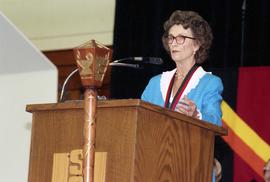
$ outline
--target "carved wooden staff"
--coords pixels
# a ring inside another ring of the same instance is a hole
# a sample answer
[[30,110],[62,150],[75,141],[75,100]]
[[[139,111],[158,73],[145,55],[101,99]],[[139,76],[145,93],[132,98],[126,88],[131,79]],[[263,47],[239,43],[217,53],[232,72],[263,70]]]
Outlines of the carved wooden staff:
[[75,58],[78,66],[81,79],[83,85],[85,89],[84,96],[84,125],[83,134],[84,138],[83,155],[83,182],[94,182],[94,172],[95,150],[95,145],[96,123],[97,95],[97,91],[96,88],[101,86],[104,77],[108,66],[111,59],[112,51],[108,48],[100,44],[93,40],[92,40],[74,49]]
[[95,88],[91,88],[93,89],[86,89],[84,93],[84,118],[85,118],[83,131],[84,135],[83,157],[83,176],[84,182],[93,182],[94,180],[94,169],[95,149],[95,143],[96,123],[96,118],[97,98],[97,92]]

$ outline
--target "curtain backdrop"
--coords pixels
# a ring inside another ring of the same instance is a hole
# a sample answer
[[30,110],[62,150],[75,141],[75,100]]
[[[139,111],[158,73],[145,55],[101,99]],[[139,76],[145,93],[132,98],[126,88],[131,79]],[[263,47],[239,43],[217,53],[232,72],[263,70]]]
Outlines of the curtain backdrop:
[[[170,0],[166,1],[160,0],[147,0],[149,1],[135,0],[128,1],[120,0],[116,0],[114,39],[113,49],[114,51],[114,59],[132,56],[156,56],[165,59],[164,69],[168,69],[173,65],[162,46],[161,39],[163,32],[163,23],[175,9],[186,10],[191,10],[196,11],[209,22],[214,35],[214,39],[210,57],[204,66],[217,67],[260,66],[270,65],[267,52],[270,39],[270,0],[253,1],[249,0],[246,1],[246,10],[242,11],[243,0],[229,0],[223,1],[207,0],[203,1],[193,0]],[[243,52],[243,60],[241,64],[241,52]]]

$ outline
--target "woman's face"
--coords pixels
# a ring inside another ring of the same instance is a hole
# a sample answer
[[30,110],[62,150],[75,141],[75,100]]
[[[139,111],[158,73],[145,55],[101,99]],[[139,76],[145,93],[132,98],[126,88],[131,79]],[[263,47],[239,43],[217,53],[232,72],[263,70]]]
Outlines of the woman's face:
[[[169,29],[168,36],[167,41],[170,50],[171,57],[176,63],[195,62],[195,58],[194,57],[196,52],[199,48],[198,44],[197,44],[195,39],[191,39],[195,37],[193,37],[192,32],[190,28],[186,29],[184,29],[182,25],[178,24],[180,25],[174,25]],[[169,40],[170,38],[170,41],[168,41]],[[178,42],[177,40],[178,38]]]

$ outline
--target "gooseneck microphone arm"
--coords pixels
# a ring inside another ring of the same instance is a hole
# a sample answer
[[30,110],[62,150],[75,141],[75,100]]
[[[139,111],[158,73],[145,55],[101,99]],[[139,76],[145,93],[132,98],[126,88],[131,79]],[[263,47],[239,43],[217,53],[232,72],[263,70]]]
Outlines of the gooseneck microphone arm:
[[127,58],[123,58],[113,61],[113,63],[126,63],[135,64],[139,63],[144,64],[162,65],[163,64],[163,60],[161,58],[157,57],[125,57]]
[[140,65],[138,64],[132,64],[126,63],[116,62],[112,62],[108,64],[111,66],[116,66],[125,67],[136,68],[134,69],[140,68]]
[[[161,65],[163,64],[163,60],[161,58],[155,57],[126,57],[128,58],[124,58],[116,60],[108,64],[111,66],[129,67],[132,68],[139,69],[143,68],[143,64]],[[64,101],[63,100],[63,97],[65,90],[66,85],[70,78],[77,72],[78,72],[78,68],[74,70],[68,75],[68,76],[65,80],[62,87],[60,96],[59,101],[60,102]]]
[[60,99],[59,97],[59,102],[62,102],[65,89],[65,87],[70,78],[78,71],[78,67],[77,69],[73,70],[68,76],[65,80],[63,84],[63,86],[61,90]]

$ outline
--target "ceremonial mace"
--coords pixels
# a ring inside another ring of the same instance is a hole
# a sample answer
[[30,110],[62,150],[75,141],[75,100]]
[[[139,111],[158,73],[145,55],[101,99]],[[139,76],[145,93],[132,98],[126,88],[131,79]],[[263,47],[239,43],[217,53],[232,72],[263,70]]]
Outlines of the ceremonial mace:
[[83,142],[83,182],[94,182],[94,173],[95,151],[95,144],[96,122],[97,96],[97,88],[101,86],[110,61],[112,57],[112,50],[105,46],[99,43],[94,40],[91,40],[78,47],[73,49],[76,62],[78,67],[81,80],[82,84],[85,89],[84,94],[84,115]]

